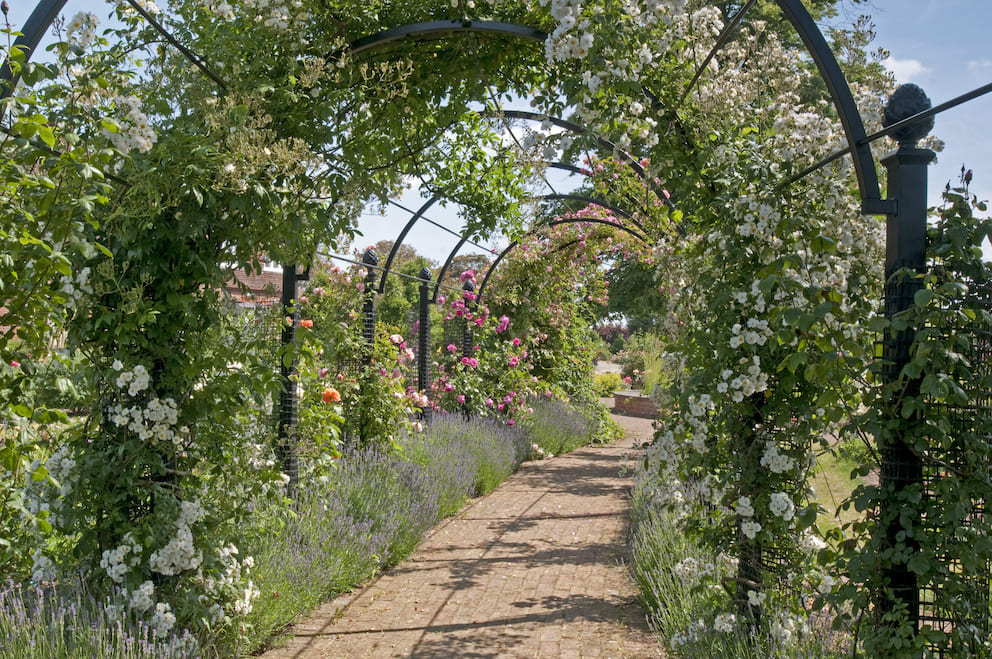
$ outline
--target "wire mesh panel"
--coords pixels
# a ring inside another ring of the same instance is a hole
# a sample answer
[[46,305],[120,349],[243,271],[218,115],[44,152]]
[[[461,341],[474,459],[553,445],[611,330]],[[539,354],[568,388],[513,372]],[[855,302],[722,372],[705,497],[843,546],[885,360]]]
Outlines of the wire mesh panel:
[[[987,488],[982,487],[960,494],[950,488],[960,488],[964,482],[992,482],[992,466],[976,460],[975,445],[992,443],[992,391],[988,385],[992,380],[992,327],[986,314],[992,312],[992,284],[971,282],[967,293],[946,307],[944,316],[949,322],[940,332],[944,339],[954,339],[971,377],[956,379],[968,400],[960,405],[932,405],[933,417],[947,420],[947,432],[930,442],[923,475],[926,493],[931,499],[933,518],[923,520],[925,531],[953,540],[943,544],[936,558],[943,566],[934,580],[920,585],[920,620],[922,625],[961,638],[955,631],[971,630],[971,637],[988,638],[990,631],[990,588],[992,584],[992,567],[973,550],[975,542],[989,534],[988,521],[985,515]],[[977,656],[978,648],[957,647],[947,640],[930,643],[930,656],[939,657]],[[958,326],[950,319],[961,319],[974,315],[974,320],[965,326]]]

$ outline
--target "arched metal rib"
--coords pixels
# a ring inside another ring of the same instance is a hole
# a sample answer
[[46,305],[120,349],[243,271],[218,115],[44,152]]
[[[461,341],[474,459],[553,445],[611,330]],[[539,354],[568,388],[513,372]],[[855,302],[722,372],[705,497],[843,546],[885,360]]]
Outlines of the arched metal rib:
[[894,202],[881,198],[874,158],[869,144],[865,142],[866,134],[864,124],[844,75],[825,38],[800,0],[775,0],[795,28],[817,66],[819,72],[827,87],[842,124],[848,143],[852,148],[852,156],[860,192],[863,214],[884,215],[893,212]]
[[484,33],[511,36],[538,42],[543,41],[547,38],[547,33],[536,29],[521,25],[489,21],[433,21],[410,24],[391,28],[359,39],[351,43],[347,51],[351,56],[377,49],[397,41],[409,38],[418,38],[441,37],[459,33]]
[[[582,219],[562,219],[538,225],[526,235],[532,235],[536,233],[541,229],[562,224],[579,223],[594,223],[603,224],[623,231],[635,237],[644,242],[648,242],[646,237],[627,227],[604,220],[592,218],[586,218]],[[477,301],[482,299],[487,284],[491,276],[501,261],[515,248],[520,244],[520,241],[514,240],[505,248],[491,265],[487,271],[477,291]]]

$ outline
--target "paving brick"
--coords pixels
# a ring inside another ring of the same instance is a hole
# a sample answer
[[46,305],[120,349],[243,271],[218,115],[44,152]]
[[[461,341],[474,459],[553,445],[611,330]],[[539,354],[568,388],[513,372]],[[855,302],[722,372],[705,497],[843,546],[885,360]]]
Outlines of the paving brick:
[[366,587],[322,605],[294,629],[285,646],[265,653],[263,659],[434,657],[523,658],[643,658],[664,656],[644,620],[624,561],[630,477],[618,476],[622,455],[649,436],[650,424],[641,419],[614,417],[628,428],[628,438],[613,446],[583,448],[570,455],[525,464],[507,482],[434,530],[410,558]]

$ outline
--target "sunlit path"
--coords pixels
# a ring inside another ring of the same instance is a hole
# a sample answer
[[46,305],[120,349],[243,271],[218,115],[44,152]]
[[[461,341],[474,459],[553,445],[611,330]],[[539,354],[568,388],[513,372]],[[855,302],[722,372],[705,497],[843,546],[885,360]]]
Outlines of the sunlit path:
[[583,448],[569,455],[527,464],[499,488],[435,530],[415,554],[365,588],[325,604],[295,629],[286,646],[262,655],[267,659],[310,657],[661,657],[660,648],[649,632],[624,565],[630,478],[618,476],[624,454],[650,434],[650,423],[642,419],[616,417],[628,430],[628,438],[610,447]]

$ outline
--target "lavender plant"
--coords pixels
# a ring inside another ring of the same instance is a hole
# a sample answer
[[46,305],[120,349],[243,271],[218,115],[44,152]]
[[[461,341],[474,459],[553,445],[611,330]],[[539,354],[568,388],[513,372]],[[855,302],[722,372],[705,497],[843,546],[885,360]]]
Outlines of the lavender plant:
[[99,657],[103,659],[183,659],[201,656],[197,640],[186,631],[162,634],[126,607],[126,598],[118,590],[100,602],[77,587],[57,587],[27,586],[8,582],[0,587],[0,655],[8,659],[22,659],[69,657]]

